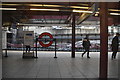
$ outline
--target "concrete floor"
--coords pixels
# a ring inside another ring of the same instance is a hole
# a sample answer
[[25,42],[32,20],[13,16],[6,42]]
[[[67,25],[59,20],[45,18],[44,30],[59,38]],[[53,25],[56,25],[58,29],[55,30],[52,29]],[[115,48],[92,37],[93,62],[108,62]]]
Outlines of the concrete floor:
[[[46,52],[48,51],[38,51],[38,59],[23,59],[22,56],[22,51],[8,51],[8,56],[7,58],[3,57],[2,64],[2,74],[3,78],[98,78],[99,76],[99,52],[90,52],[90,57],[92,58],[88,59],[87,60],[86,56],[85,54],[83,58],[81,58],[81,53],[83,52],[76,52],[76,58],[71,58],[71,52],[57,52],[57,57],[59,58],[55,59],[53,58],[54,56],[54,52],[52,51]],[[117,78],[118,76],[118,60],[111,60],[111,54],[110,52],[108,57],[109,59],[108,77],[111,78]]]

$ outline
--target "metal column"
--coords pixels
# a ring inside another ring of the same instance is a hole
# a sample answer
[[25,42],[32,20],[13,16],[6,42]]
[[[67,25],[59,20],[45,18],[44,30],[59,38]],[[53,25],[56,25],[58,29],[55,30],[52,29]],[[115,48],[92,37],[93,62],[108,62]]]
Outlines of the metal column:
[[75,58],[75,14],[73,14],[72,17],[72,50],[71,57],[74,58]]
[[[120,64],[120,51],[118,54],[118,76],[119,80],[120,80],[120,68],[119,70]],[[118,6],[118,10],[120,10],[120,2],[119,0]],[[117,18],[119,25],[120,23],[120,16],[118,16],[118,20]],[[120,29],[119,27],[119,31],[120,33]]]
[[55,38],[53,41],[55,41],[55,54],[54,58],[57,58],[56,50],[56,46],[57,42]]
[[99,73],[100,71],[99,76],[100,79],[104,78],[107,79],[108,65],[108,13],[107,2],[101,2],[100,5],[100,70]]
[[[0,80],[2,79],[2,70],[3,72],[2,65],[2,10],[0,10],[0,19],[1,17],[0,26]],[[2,5],[1,5],[0,6],[1,9],[2,7]],[[1,1],[0,4],[1,4],[3,3]],[[4,63],[5,63],[5,62],[4,61]]]
[[36,36],[36,42],[35,40],[36,44],[35,51],[36,52],[36,56],[33,58],[38,58],[37,53],[37,46],[38,38]]

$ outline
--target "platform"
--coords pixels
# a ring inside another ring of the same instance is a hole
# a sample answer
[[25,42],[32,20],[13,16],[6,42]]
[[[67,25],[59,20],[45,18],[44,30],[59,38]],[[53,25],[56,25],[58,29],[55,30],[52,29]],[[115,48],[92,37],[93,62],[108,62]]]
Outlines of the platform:
[[[99,76],[99,52],[90,52],[90,57],[92,58],[88,59],[87,59],[85,54],[83,58],[82,59],[81,54],[83,52],[76,52],[76,58],[71,58],[71,52],[57,52],[57,59],[54,59],[54,51],[38,51],[38,58],[36,59],[22,59],[22,51],[10,51],[8,52],[8,56],[7,58],[3,57],[3,78],[98,78]],[[111,78],[117,78],[118,76],[118,59],[114,60],[111,60],[111,53],[109,53],[108,60],[109,67],[108,70],[108,77]]]

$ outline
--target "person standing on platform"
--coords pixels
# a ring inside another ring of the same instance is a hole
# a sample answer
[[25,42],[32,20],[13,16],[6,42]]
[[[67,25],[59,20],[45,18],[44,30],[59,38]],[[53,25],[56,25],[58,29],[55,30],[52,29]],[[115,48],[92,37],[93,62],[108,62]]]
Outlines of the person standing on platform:
[[116,35],[112,40],[112,42],[111,47],[113,52],[112,55],[111,59],[114,60],[112,59],[116,59],[116,55],[118,51],[119,45],[119,40],[118,36],[119,38],[119,33],[116,33]]
[[89,53],[90,46],[91,46],[88,35],[85,35],[87,36],[83,39],[83,43],[82,44],[84,49],[85,49],[84,53],[82,53],[82,58],[87,51],[87,58],[90,58]]
[[29,53],[31,49],[30,45],[26,45],[26,54],[28,51]]

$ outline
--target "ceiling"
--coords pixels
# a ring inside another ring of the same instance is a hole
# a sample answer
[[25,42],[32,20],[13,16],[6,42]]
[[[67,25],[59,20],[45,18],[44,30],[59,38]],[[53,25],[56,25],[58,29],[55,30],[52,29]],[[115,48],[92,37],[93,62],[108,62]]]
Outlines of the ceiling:
[[[7,3],[2,3],[2,11],[3,9],[2,13],[3,17],[2,16],[3,25],[5,25],[13,23],[31,24],[69,24],[71,23],[71,19],[73,12],[76,16],[76,24],[80,24],[83,20],[87,19],[86,25],[87,24],[89,24],[92,23],[87,21],[99,21],[99,15],[95,17],[94,15],[92,16],[93,13],[90,13],[96,8],[98,9],[99,7],[99,3],[97,3],[98,6],[94,6],[94,3],[92,2],[52,2],[36,3],[38,2],[34,3],[30,3],[32,2],[27,3],[23,2],[22,3],[10,2],[5,2]],[[119,4],[114,2],[115,3],[109,3],[108,5],[109,9],[115,9],[113,10],[109,10],[109,12],[116,13],[120,13],[120,11],[114,11],[119,9],[118,8]],[[112,15],[110,16],[109,17],[113,19],[119,16]],[[83,18],[81,17],[83,14],[86,15],[85,18],[81,19]],[[85,25],[85,20],[84,23]]]

